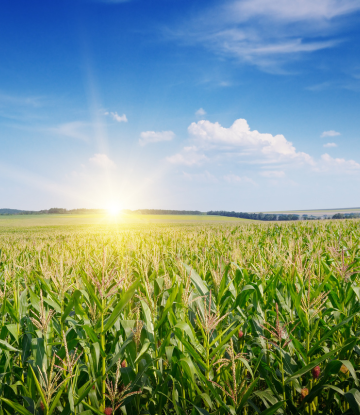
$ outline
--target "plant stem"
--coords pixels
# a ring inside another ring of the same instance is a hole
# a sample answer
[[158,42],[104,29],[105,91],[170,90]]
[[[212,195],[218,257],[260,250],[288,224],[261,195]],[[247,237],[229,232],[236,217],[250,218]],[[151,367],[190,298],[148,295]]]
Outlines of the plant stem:
[[[103,410],[105,409],[105,405],[106,395],[105,397],[106,391],[106,383],[105,379],[106,373],[106,357],[102,357],[102,405],[101,405]],[[104,315],[102,311],[101,316],[101,346],[103,351],[105,352],[105,335],[103,331],[104,329]],[[102,306],[104,310],[105,303],[104,305],[104,300],[102,300]]]

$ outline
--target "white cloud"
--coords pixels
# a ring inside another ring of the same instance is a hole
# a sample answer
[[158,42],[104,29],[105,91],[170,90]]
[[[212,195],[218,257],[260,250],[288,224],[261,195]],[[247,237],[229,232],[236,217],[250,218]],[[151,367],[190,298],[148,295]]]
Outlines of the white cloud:
[[[305,165],[314,172],[324,172],[328,174],[334,172],[347,174],[360,171],[360,164],[353,160],[347,160],[340,158],[334,158],[327,154],[322,155],[320,159],[315,159],[308,154],[297,150],[294,145],[281,134],[275,135],[268,133],[262,133],[256,130],[251,130],[245,119],[238,119],[229,127],[223,127],[220,123],[203,120],[191,123],[188,129],[190,137],[190,144],[174,155],[167,157],[167,161],[173,164],[180,164],[190,166],[195,166],[210,162],[212,165],[229,167],[233,163],[231,168],[244,170],[245,166],[262,165],[262,169],[257,173],[264,178],[275,179],[285,178],[287,169],[299,168]],[[223,180],[234,183],[238,183],[251,180],[244,176],[237,176],[233,174],[225,175]],[[327,143],[326,147],[334,147],[334,143]]]
[[199,108],[195,113],[195,115],[200,116],[204,116],[206,115],[206,111],[202,108]]
[[360,2],[356,0],[240,0],[229,0],[217,6],[203,9],[201,13],[177,32],[175,36],[183,38],[186,42],[199,43],[219,55],[236,57],[243,62],[255,65],[268,72],[277,73],[288,73],[282,68],[285,62],[298,60],[301,55],[337,46],[341,40],[335,36],[340,32],[343,22],[334,19],[360,10]]
[[190,135],[195,139],[199,146],[206,147],[216,147],[224,150],[228,149],[241,148],[245,149],[250,154],[252,153],[259,156],[274,160],[285,159],[293,159],[309,163],[313,163],[312,157],[305,153],[301,152],[297,152],[295,147],[282,135],[272,135],[268,133],[261,133],[256,130],[251,130],[245,119],[237,119],[229,128],[223,127],[217,122],[213,123],[209,121],[204,120],[192,123],[188,128]]
[[139,141],[140,145],[143,146],[149,143],[152,143],[166,141],[171,141],[175,136],[174,132],[170,131],[163,131],[159,132],[151,131],[145,131],[147,132],[143,132],[140,134],[141,138]]
[[72,122],[61,124],[55,127],[46,130],[50,132],[58,135],[77,139],[86,141],[88,139],[88,135],[85,131],[89,126],[88,124],[78,121],[74,121],[76,122]]
[[180,164],[189,166],[196,165],[200,165],[204,162],[208,160],[208,159],[205,155],[198,152],[196,146],[191,146],[193,147],[185,147],[181,153],[176,154],[172,156],[167,157],[167,161],[173,164]]
[[124,114],[120,116],[116,113],[118,112],[111,112],[110,114],[115,121],[120,122],[128,122],[128,120],[125,114]]
[[121,122],[128,122],[127,116],[125,114],[121,115],[120,115],[116,112],[110,112],[106,110],[101,110],[99,111],[103,113],[103,115],[107,116],[111,116],[111,117],[114,121]]
[[341,135],[342,134],[333,130],[328,130],[330,131],[324,131],[321,135],[322,139],[324,137],[332,137]]
[[185,172],[183,172],[183,177],[190,181],[206,182],[211,183],[217,183],[218,181],[216,177],[207,171],[206,171],[203,173],[192,174]]
[[90,163],[101,168],[114,168],[117,166],[116,165],[106,154],[102,154],[98,153],[97,154],[93,154],[95,155],[89,159]]
[[360,170],[360,164],[353,160],[346,160],[342,158],[334,158],[326,153],[321,156],[321,160],[319,166],[316,170],[325,171],[350,173],[359,172]]
[[338,16],[351,13],[360,9],[360,3],[356,0],[279,0],[275,1],[269,0],[236,0],[230,7],[239,19],[245,20],[253,17],[264,16],[271,18],[277,21],[282,20],[295,22],[297,21],[328,20]]
[[274,170],[271,170],[267,171],[263,171],[259,173],[261,176],[269,178],[281,178],[285,177],[285,172],[283,171]]
[[251,179],[246,176],[241,177],[237,175],[233,174],[227,174],[229,175],[224,175],[223,177],[226,182],[234,184],[245,183],[250,183],[254,185],[256,185],[256,183]]
[[322,146],[326,148],[337,147],[337,144],[335,143],[327,143]]

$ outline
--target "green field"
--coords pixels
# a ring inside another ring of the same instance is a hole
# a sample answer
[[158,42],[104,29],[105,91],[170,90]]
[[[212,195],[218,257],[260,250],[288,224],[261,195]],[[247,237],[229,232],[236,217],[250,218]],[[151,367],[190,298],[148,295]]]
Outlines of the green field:
[[10,229],[9,230],[33,228],[36,227],[73,227],[74,229],[80,226],[97,227],[120,228],[137,227],[141,227],[154,224],[162,225],[173,224],[212,224],[220,223],[255,222],[244,219],[217,216],[197,215],[152,215],[130,214],[122,214],[114,216],[110,215],[90,214],[83,215],[73,214],[52,214],[54,215],[45,214],[43,215],[0,215],[0,230]]
[[102,415],[139,414],[160,415],[297,414],[360,414],[359,370],[360,366],[360,221],[354,220],[281,223],[261,223],[230,218],[199,216],[158,216],[132,215],[115,217],[95,216],[6,216],[0,218],[0,415]]

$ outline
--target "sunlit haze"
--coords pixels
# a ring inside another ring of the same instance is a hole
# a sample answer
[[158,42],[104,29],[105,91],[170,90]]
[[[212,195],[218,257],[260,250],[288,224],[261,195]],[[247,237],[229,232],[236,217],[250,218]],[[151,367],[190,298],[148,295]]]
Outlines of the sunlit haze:
[[360,52],[360,1],[346,0],[291,1],[245,0],[135,0],[123,1],[70,0],[54,1],[4,0],[0,6],[0,201],[0,208],[39,210],[53,207],[72,208],[101,208],[116,216],[123,209],[172,209],[256,211],[352,207],[360,206],[357,190],[360,183]]

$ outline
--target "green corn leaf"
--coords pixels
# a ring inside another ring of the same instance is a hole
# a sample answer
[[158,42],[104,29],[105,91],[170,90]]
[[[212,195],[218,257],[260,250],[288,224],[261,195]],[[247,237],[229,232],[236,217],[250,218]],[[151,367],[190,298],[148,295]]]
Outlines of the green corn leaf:
[[254,379],[250,385],[248,386],[246,391],[243,395],[241,400],[238,406],[237,411],[241,411],[242,408],[246,405],[247,401],[250,397],[259,379],[259,377],[255,379]]
[[[325,360],[329,358],[338,352],[343,348],[346,347],[347,343],[345,343],[345,344],[320,357],[296,372],[290,377],[286,379],[286,383],[288,383],[297,378],[303,375],[311,370]],[[352,341],[352,338],[348,340]]]
[[88,280],[86,275],[85,273],[81,273],[81,277],[84,284],[86,286],[87,292],[95,303],[101,312],[103,312],[103,308],[101,302],[95,293],[93,287]]
[[56,394],[52,401],[50,408],[49,407],[48,415],[52,415],[52,414],[57,407],[60,399],[65,389],[68,382],[67,380],[66,380],[59,389]]
[[91,380],[87,382],[79,389],[78,393],[79,395],[75,401],[75,406],[78,406],[88,395],[94,384],[102,378],[102,376],[99,376],[95,381]]
[[1,400],[14,409],[14,410],[22,415],[34,415],[30,412],[26,409],[26,408],[19,404],[8,399],[0,397]]
[[75,305],[75,301],[80,298],[81,294],[82,295],[80,291],[79,290],[75,290],[71,297],[71,298],[66,307],[61,317],[61,321],[62,323],[65,322],[66,319],[74,307]]
[[33,379],[35,383],[36,389],[37,389],[43,403],[47,411],[49,410],[45,397],[44,393],[40,384],[32,367],[30,365],[29,367],[32,374]]
[[348,392],[344,394],[345,399],[346,399],[350,406],[352,410],[355,415],[360,415],[360,393],[357,389],[353,388]]
[[204,415],[210,415],[208,411],[195,405],[194,404],[194,408],[198,411],[199,414]]
[[82,404],[87,408],[98,415],[105,415],[101,411],[95,408],[89,404],[85,401],[83,401]]
[[262,411],[260,415],[271,415],[273,414],[284,405],[284,401],[281,401],[279,402],[263,411]]
[[[132,298],[135,293],[136,290],[140,284],[141,280],[137,279],[127,290],[127,291],[122,293],[120,301],[117,304],[112,313],[108,319],[106,319],[103,331],[102,332],[105,333],[114,325],[120,314],[123,309],[126,305]],[[98,333],[102,331],[101,330],[101,326],[96,330]]]
[[356,386],[359,386],[359,382],[354,368],[351,362],[347,360],[341,360],[341,362],[349,371],[354,380]]
[[354,314],[350,316],[343,320],[337,325],[330,330],[326,332],[326,333],[310,350],[308,354],[308,356],[312,356],[316,352],[318,348],[324,341],[330,337],[338,330],[343,326],[353,319],[356,314]]
[[4,340],[0,340],[0,349],[16,352],[20,352],[21,351],[17,349]]
[[207,294],[209,291],[205,281],[198,275],[196,271],[187,265],[185,264],[183,264],[185,268],[189,274],[192,281],[195,286],[200,294],[201,295],[203,296]]
[[[224,345],[228,343],[230,339],[239,329],[239,327],[235,327],[230,333],[226,334],[226,335],[219,345],[210,353],[210,358],[212,359]],[[233,323],[228,327],[230,328],[233,324]]]
[[91,341],[94,343],[96,343],[100,341],[100,340],[97,336],[94,330],[88,325],[84,325],[83,328]]
[[[151,344],[149,340],[147,339],[145,339],[144,344],[143,344],[141,349],[134,363],[137,363],[139,360],[143,355],[149,348]],[[156,345],[155,346],[156,348]]]
[[162,313],[162,315],[160,319],[156,325],[155,330],[158,330],[159,328],[165,320],[167,316],[168,311],[172,308],[178,292],[178,287],[177,284],[174,288],[173,286],[171,293],[166,302],[165,307]]

